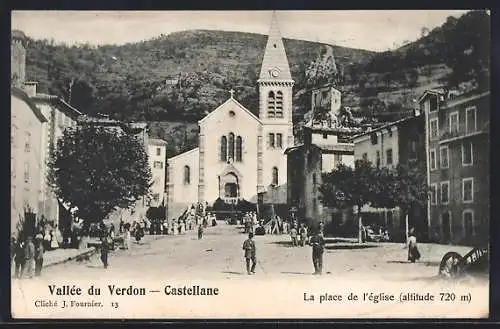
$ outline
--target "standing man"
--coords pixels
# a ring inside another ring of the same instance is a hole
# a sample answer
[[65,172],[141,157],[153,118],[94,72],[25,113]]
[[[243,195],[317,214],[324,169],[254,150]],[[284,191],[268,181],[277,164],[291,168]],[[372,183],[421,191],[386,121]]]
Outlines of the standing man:
[[33,277],[35,273],[35,246],[33,242],[33,238],[30,234],[27,238],[26,247],[25,257],[26,261],[26,268],[27,274],[29,278],[33,278]]
[[318,229],[310,239],[310,243],[312,247],[312,255],[313,263],[315,270],[314,274],[317,275],[321,275],[322,273],[323,261],[323,255],[325,242],[321,233]]
[[101,238],[101,260],[105,269],[108,267],[108,255],[110,247],[107,236],[106,235]]
[[[243,245],[243,249],[245,253],[244,255],[246,262],[247,275],[255,274],[256,260],[256,247],[253,238],[254,234],[251,231],[248,236],[248,239],[244,241]],[[250,262],[252,262],[252,264],[250,267]]]

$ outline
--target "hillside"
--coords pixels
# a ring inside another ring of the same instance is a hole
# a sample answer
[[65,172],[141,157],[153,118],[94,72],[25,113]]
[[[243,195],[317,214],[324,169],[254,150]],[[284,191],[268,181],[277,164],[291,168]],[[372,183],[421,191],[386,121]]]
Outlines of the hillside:
[[[228,97],[228,91],[232,88],[236,90],[236,97],[252,111],[256,111],[257,98],[256,85],[267,37],[263,35],[235,32],[197,30],[174,33],[138,43],[132,43],[121,46],[107,46],[94,47],[87,45],[69,47],[62,45],[56,45],[48,41],[32,40],[28,49],[27,60],[28,78],[40,82],[39,87],[42,92],[49,92],[68,98],[70,81],[74,79],[70,103],[87,113],[107,113],[120,118],[151,120],[175,120],[180,119],[195,120],[214,109]],[[300,90],[304,68],[315,58],[320,45],[313,42],[285,39],[284,42],[293,75]],[[345,64],[352,62],[359,64],[366,62],[373,52],[334,46],[335,55],[341,58],[340,63]],[[179,84],[166,86],[165,79],[179,79]]]
[[[257,113],[257,92],[256,85],[267,37],[263,35],[235,32],[197,30],[172,33],[149,40],[120,46],[110,45],[100,46],[82,45],[69,47],[46,40],[30,40],[27,56],[27,79],[39,81],[39,91],[61,96],[83,112],[88,114],[105,113],[115,118],[127,120],[143,120],[155,122],[152,135],[172,142],[171,151],[176,154],[196,145],[196,133],[193,123],[225,101],[231,88],[236,90],[235,97],[252,112]],[[406,111],[415,107],[415,101],[425,89],[446,85],[464,89],[488,87],[490,51],[490,16],[484,11],[471,11],[459,18],[450,17],[444,24],[415,41],[395,50],[379,53],[331,45],[339,75],[336,81],[343,94],[343,104],[354,109],[355,115],[369,116]],[[303,91],[310,87],[306,73],[312,62],[318,58],[325,45],[307,41],[285,39],[284,43],[295,83],[294,92]],[[308,94],[304,93],[294,103],[296,113],[299,117],[306,109],[301,105]]]

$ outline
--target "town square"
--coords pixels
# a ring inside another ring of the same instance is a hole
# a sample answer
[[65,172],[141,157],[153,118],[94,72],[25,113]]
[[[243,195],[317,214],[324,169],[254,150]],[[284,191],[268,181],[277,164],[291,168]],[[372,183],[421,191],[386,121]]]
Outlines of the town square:
[[[421,289],[460,286],[482,293],[441,293],[465,303],[483,296],[489,285],[490,160],[489,12],[484,10],[457,11],[380,11],[379,30],[388,32],[392,18],[413,17],[418,23],[407,25],[411,35],[396,37],[382,47],[362,33],[349,42],[318,32],[316,21],[338,29],[376,17],[378,11],[363,11],[348,18],[335,11],[279,11],[213,12],[213,25],[199,12],[104,13],[14,11],[11,39],[11,266],[13,302],[33,285],[48,286],[50,295],[66,295],[68,287],[57,282],[106,282],[112,296],[153,294],[217,296],[221,290],[217,282],[248,291],[289,286],[289,295],[300,295],[304,302],[338,302],[352,295],[299,291],[301,285],[350,286],[341,282],[356,282],[414,290],[391,295],[390,290],[356,292],[371,303],[422,301],[432,297]],[[130,28],[130,39],[110,40],[106,36],[68,40],[60,34],[51,34],[63,20],[86,21]],[[166,283],[154,288],[113,284],[113,280]],[[148,23],[144,31],[133,31],[131,18]],[[32,28],[35,21],[47,23],[43,32]],[[101,307],[98,301],[85,301],[81,306]],[[196,285],[196,280],[215,283],[209,286]],[[294,24],[295,20],[305,25],[301,32]],[[64,300],[69,305],[81,305],[75,300]],[[37,304],[55,306],[45,299]]]

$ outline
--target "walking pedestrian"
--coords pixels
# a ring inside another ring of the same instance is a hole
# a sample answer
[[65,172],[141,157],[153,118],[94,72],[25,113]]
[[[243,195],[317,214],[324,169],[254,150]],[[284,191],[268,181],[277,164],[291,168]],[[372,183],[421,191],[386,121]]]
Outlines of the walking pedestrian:
[[127,250],[129,249],[130,245],[131,236],[130,231],[130,224],[128,223],[126,224],[125,224],[123,228],[124,232],[124,240],[123,238],[124,244],[124,249]]
[[254,234],[251,231],[248,236],[248,239],[245,240],[243,244],[244,255],[246,262],[247,275],[255,274],[256,260],[256,247],[253,238]]
[[198,239],[202,239],[203,237],[204,230],[203,225],[200,224],[198,228]]
[[300,244],[301,246],[305,246],[307,239],[307,229],[303,223],[302,224],[301,222],[299,231],[300,237]]
[[43,238],[42,234],[38,234],[35,238],[35,276],[40,276],[43,267],[44,251],[43,242]]
[[104,236],[102,237],[101,238],[101,260],[105,269],[108,267],[108,262],[109,244],[107,237],[108,236]]
[[19,238],[16,243],[14,259],[15,269],[15,277],[20,279],[23,275],[25,267],[26,262],[25,255],[25,243],[23,242],[21,238]]
[[315,235],[312,236],[310,240],[310,244],[312,247],[312,258],[315,271],[314,274],[317,275],[321,275],[322,273],[323,261],[323,255],[325,242],[322,235],[318,228],[318,230]]
[[408,243],[408,260],[413,263],[421,258],[421,255],[418,249],[417,244],[417,240],[416,235],[413,228],[411,228],[409,232]]
[[298,246],[297,236],[298,234],[297,230],[294,226],[290,231],[291,241],[292,242],[292,246]]
[[28,276],[28,278],[33,278],[33,277],[35,273],[35,245],[34,245],[32,236],[28,236],[27,239],[25,249],[26,249],[25,253],[26,265],[26,272]]

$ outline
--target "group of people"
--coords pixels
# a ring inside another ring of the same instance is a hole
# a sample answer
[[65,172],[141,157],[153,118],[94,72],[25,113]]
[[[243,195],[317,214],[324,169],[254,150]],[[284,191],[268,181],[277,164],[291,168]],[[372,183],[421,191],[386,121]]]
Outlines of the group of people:
[[296,223],[291,224],[293,225],[290,231],[291,242],[292,246],[305,246],[307,242],[308,236],[308,229],[302,222],[298,228]]
[[21,238],[17,239],[13,237],[11,243],[11,260],[13,261],[15,269],[15,278],[22,278],[26,275],[29,279],[35,276],[40,276],[42,271],[44,254],[45,250],[44,245],[44,240],[42,234],[38,234],[34,237],[29,234],[25,239]]
[[[314,235],[310,237],[307,243],[312,247],[312,258],[314,269],[315,270],[313,274],[317,275],[321,275],[323,270],[323,257],[325,242],[322,230],[317,229]],[[249,231],[248,238],[244,242],[242,248],[244,251],[244,257],[246,262],[246,266],[247,274],[250,275],[255,274],[256,267],[257,263],[256,252],[256,247],[254,239],[253,241],[254,233]],[[307,240],[307,234],[302,240],[304,241]]]

